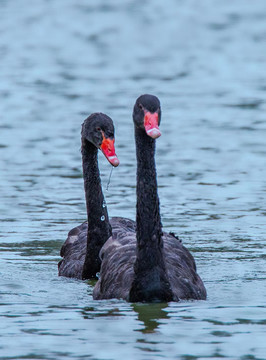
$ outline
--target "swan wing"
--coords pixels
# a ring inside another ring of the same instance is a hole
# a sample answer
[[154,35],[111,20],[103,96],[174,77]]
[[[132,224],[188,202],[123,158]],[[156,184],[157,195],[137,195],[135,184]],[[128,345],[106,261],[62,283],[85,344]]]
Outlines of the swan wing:
[[130,290],[134,274],[134,265],[136,257],[136,238],[134,229],[136,223],[130,220],[130,227],[127,226],[113,227],[113,236],[109,238],[102,248],[100,255],[102,261],[100,277],[93,290],[93,299],[106,299],[115,298],[128,300]]
[[72,229],[68,234],[68,236],[61,248],[60,254],[63,259],[58,263],[58,272],[59,276],[63,276],[73,278],[82,279],[82,271],[86,253],[87,239],[87,222],[85,222],[80,225]]
[[177,239],[173,236],[164,232],[163,241],[164,239],[164,251],[166,268],[168,275],[169,280],[174,297],[174,300],[177,301],[181,299],[206,299],[206,290],[202,281],[196,271],[196,266],[194,258],[187,248],[182,245],[181,241]]

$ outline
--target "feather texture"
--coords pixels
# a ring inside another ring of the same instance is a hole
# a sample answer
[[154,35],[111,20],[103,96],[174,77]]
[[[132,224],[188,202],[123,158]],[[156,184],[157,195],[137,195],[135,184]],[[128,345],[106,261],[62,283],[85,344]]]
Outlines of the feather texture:
[[134,302],[139,301],[146,302],[161,301],[159,302],[176,301],[183,299],[206,299],[206,290],[202,281],[197,273],[194,258],[190,253],[174,235],[163,232],[161,223],[155,161],[155,138],[160,136],[159,126],[161,116],[160,101],[153,95],[143,95],[138,98],[134,107],[133,116],[135,131],[137,162],[137,182],[136,227],[130,226],[113,228],[113,235],[102,247],[100,254],[102,261],[100,277],[93,291],[93,299],[103,299],[118,298]]
[[[113,231],[113,235],[104,245],[100,253],[102,259],[101,272],[101,276],[94,288],[93,293],[94,299],[107,299],[114,298],[123,299],[129,302],[129,297],[130,291],[134,277],[134,264],[136,260],[136,235],[134,229],[127,231],[122,231],[118,226],[117,231]],[[193,257],[186,247],[182,245],[182,242],[172,235],[164,232],[162,237],[164,245],[163,251],[166,269],[173,295],[173,300],[178,301],[182,299],[206,299],[206,291],[202,281],[196,271],[196,265]]]
[[[87,242],[88,224],[89,223],[85,222],[80,225],[74,228],[69,232],[66,240],[61,249],[60,255],[63,259],[59,262],[58,266],[59,272],[59,276],[64,276],[72,278],[82,279],[82,274],[87,248]],[[122,235],[122,234],[126,235],[128,231],[135,232],[135,222],[129,219],[122,218],[118,217],[110,218],[110,224],[113,230],[113,236],[108,239],[112,241],[112,239],[117,237],[118,234]],[[101,260],[101,252],[99,256]]]

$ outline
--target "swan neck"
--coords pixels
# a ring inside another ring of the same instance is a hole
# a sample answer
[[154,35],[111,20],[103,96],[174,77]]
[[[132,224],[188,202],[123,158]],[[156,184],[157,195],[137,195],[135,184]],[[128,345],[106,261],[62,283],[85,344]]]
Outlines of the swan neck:
[[137,212],[136,216],[137,230],[137,237],[138,245],[142,247],[151,242],[156,246],[161,246],[161,236],[162,230],[159,205],[159,199],[157,189],[157,179],[155,161],[155,140],[145,134],[144,130],[136,129],[135,128],[137,161]]
[[159,199],[157,191],[157,186],[155,160],[155,140],[146,135],[143,130],[135,128],[136,147],[137,159],[137,195],[136,234],[137,241],[136,258],[134,266],[134,276],[129,295],[129,301],[141,301],[150,302],[155,301],[168,301],[172,300],[173,296],[166,271],[163,251],[162,228],[159,207]]
[[84,186],[86,201],[88,226],[87,243],[87,248],[82,277],[85,279],[95,277],[97,272],[100,270],[100,263],[99,252],[104,243],[111,235],[111,227],[109,221],[107,209],[102,189],[98,164],[98,149],[93,144],[82,138],[82,158],[83,170]]

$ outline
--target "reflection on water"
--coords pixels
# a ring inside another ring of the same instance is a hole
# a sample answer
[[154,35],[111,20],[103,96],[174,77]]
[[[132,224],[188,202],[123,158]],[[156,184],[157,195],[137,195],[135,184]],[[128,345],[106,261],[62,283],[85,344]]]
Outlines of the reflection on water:
[[[265,359],[265,250],[265,197],[266,193],[265,142],[266,129],[265,44],[266,8],[264,2],[236,1],[232,2],[171,0],[166,4],[159,1],[117,1],[110,4],[103,0],[86,2],[82,0],[58,2],[39,0],[19,7],[16,1],[0,1],[0,52],[1,62],[0,81],[0,312],[0,359],[151,359],[158,358],[190,360],[198,359],[259,360]],[[86,219],[81,163],[80,144],[81,123],[90,112],[101,111],[113,117],[116,127],[116,146],[121,165],[110,174],[111,169],[99,154],[102,182],[109,213],[113,216],[135,217],[135,177],[136,165],[132,116],[132,107],[137,96],[146,92],[157,94],[162,102],[162,136],[158,140],[156,157],[162,220],[166,230],[175,232],[195,256],[199,272],[208,290],[208,301],[161,304],[130,304],[116,300],[95,302],[92,298],[93,283],[60,278],[56,275],[60,248],[69,230]]]
[[134,304],[133,307],[134,311],[138,314],[138,320],[142,322],[144,326],[144,328],[140,330],[144,333],[151,333],[156,332],[156,330],[160,324],[160,319],[168,319],[168,316],[166,311],[164,310],[169,306],[166,304],[160,303],[156,303],[154,304]]

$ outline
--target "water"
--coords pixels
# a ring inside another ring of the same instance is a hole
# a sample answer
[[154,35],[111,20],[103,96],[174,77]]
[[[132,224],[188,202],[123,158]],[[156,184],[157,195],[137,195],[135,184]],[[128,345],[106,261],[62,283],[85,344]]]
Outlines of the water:
[[[111,2],[101,0],[29,1],[25,2],[1,0],[0,5],[0,165],[1,174],[0,195],[0,274],[0,359],[91,359],[95,360],[138,359],[224,359],[259,360],[266,359],[265,331],[266,319],[265,305],[266,291],[265,259],[266,193],[265,141],[266,132],[266,5],[264,1],[184,1],[118,0]],[[86,219],[80,152],[80,124],[91,112],[103,111],[114,119],[116,127],[116,149],[121,165],[113,171],[109,191],[105,191],[111,167],[100,153],[99,158],[108,211],[111,216],[135,217],[135,178],[136,164],[132,118],[132,107],[137,96],[146,92],[158,95],[162,104],[162,135],[157,141],[157,167],[162,219],[165,229],[177,233],[196,258],[198,270],[204,281],[208,292],[208,301],[146,305],[132,304],[116,300],[96,302],[92,298],[92,283],[58,278],[57,269],[60,248],[69,230]]]

